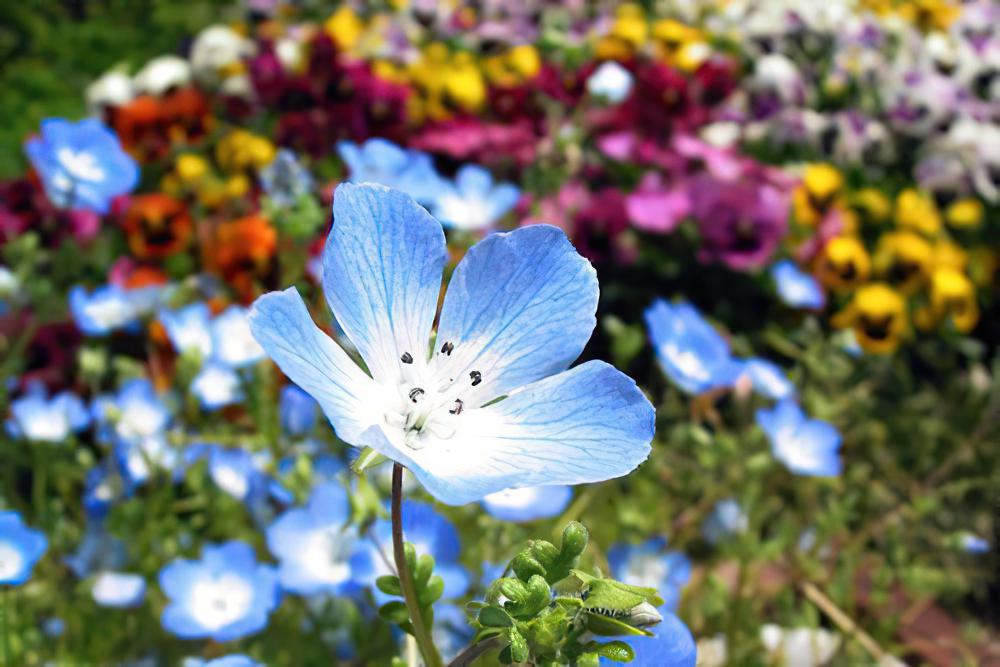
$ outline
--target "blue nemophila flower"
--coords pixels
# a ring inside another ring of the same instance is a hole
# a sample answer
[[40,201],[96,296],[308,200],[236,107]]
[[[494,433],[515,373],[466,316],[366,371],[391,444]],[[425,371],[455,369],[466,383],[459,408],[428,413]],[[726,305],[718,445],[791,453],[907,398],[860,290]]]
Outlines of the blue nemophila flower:
[[263,190],[276,206],[285,208],[293,206],[299,198],[310,193],[313,186],[313,179],[310,173],[302,164],[293,151],[286,149],[281,149],[267,166],[260,170],[260,180]]
[[811,275],[802,271],[790,260],[782,260],[773,265],[771,272],[779,297],[786,305],[797,308],[812,309],[821,309],[825,303],[825,295],[817,280]]
[[34,565],[47,549],[48,541],[44,534],[25,525],[20,514],[14,511],[0,511],[0,585],[20,585],[29,579]]
[[91,412],[98,426],[98,438],[105,442],[123,441],[138,442],[145,439],[162,437],[172,418],[171,409],[157,393],[151,381],[145,378],[138,378],[125,382],[114,395],[107,394],[97,397],[92,401]]
[[623,101],[627,98],[632,89],[634,78],[630,72],[618,63],[614,61],[606,61],[599,66],[588,78],[586,82],[587,91],[591,95],[602,99],[613,104]]
[[968,553],[978,555],[989,553],[990,549],[990,543],[985,539],[974,534],[968,532],[961,535],[960,541],[962,549]]
[[720,501],[716,504],[708,518],[704,522],[702,526],[702,534],[707,541],[712,544],[717,544],[731,536],[743,533],[749,528],[749,518],[737,500],[732,498],[728,498]]
[[132,329],[136,327],[140,318],[154,311],[169,294],[170,287],[157,285],[132,289],[126,289],[114,284],[109,284],[96,288],[91,292],[79,285],[71,288],[68,294],[69,308],[75,323],[82,333],[89,336],[103,336],[120,329]]
[[103,571],[98,574],[94,580],[91,589],[92,597],[99,606],[115,608],[132,608],[140,605],[144,599],[146,590],[146,581],[141,575],[110,571]]
[[520,197],[520,189],[509,182],[495,183],[489,171],[479,165],[467,164],[460,168],[453,183],[448,183],[446,188],[437,196],[431,206],[431,212],[444,226],[461,230],[481,230],[491,227],[512,209]]
[[611,547],[608,552],[608,561],[613,577],[630,585],[656,588],[664,601],[663,608],[669,611],[675,610],[679,603],[682,589],[690,579],[692,567],[690,559],[682,552],[667,550],[667,541],[661,537],[653,537],[639,544],[618,544]]
[[249,310],[241,306],[231,305],[213,319],[210,327],[212,339],[213,359],[231,368],[238,369],[250,366],[265,358],[265,353],[251,333],[248,322]]
[[669,379],[682,390],[690,394],[696,394],[732,385],[739,376],[743,368],[742,363],[733,358],[729,345],[692,305],[685,303],[672,305],[663,300],[657,300],[645,311],[645,318],[649,331],[651,341],[662,369]]
[[204,360],[211,355],[213,347],[212,331],[210,327],[211,317],[211,311],[207,303],[197,302],[172,310],[161,310],[158,314],[158,319],[164,327],[168,338],[177,352],[181,354],[196,350]]
[[205,545],[200,560],[177,559],[165,566],[159,573],[160,586],[169,601],[160,621],[166,630],[184,639],[209,638],[219,642],[229,641],[256,633],[267,625],[269,615],[277,605],[280,598],[274,568],[257,562],[253,550],[247,543],[232,541],[217,546]]
[[[435,574],[440,575],[444,581],[444,598],[448,599],[464,595],[470,586],[470,575],[459,562],[461,548],[458,533],[453,524],[440,514],[429,504],[404,500],[402,507],[402,523],[405,540],[413,544],[418,554],[430,554],[435,560]],[[351,559],[352,575],[358,586],[372,586],[376,600],[381,604],[392,598],[373,587],[378,576],[395,573],[393,562],[391,524],[389,520],[378,520],[372,527]]]
[[182,667],[264,667],[264,665],[243,654],[232,654],[210,660],[205,660],[201,658],[186,658],[182,663]]
[[64,562],[78,578],[85,578],[96,572],[107,570],[115,570],[124,566],[127,561],[127,554],[125,544],[119,539],[109,533],[104,523],[99,521],[88,521],[84,534],[74,553],[64,558]]
[[505,490],[487,495],[481,502],[485,510],[492,516],[502,521],[525,522],[550,518],[558,515],[565,509],[572,497],[572,489],[568,486],[540,486]]
[[41,135],[27,140],[25,150],[32,165],[41,178],[48,198],[57,208],[86,209],[102,214],[108,212],[112,198],[130,192],[138,182],[139,170],[135,162],[122,148],[117,136],[99,120],[87,119],[75,123],[62,119],[46,119],[41,122]]
[[[646,629],[653,633],[653,637],[641,636],[630,636],[616,638],[632,647],[636,657],[628,664],[634,667],[692,667],[696,666],[697,646],[689,629],[675,614],[661,612],[663,619],[660,623]],[[601,657],[600,665],[609,667],[620,663]]]
[[471,642],[475,635],[474,629],[470,626],[468,616],[463,608],[453,604],[435,604],[433,618],[432,637],[435,645],[439,650],[444,660],[450,662]]
[[11,402],[11,416],[6,423],[7,432],[13,437],[37,442],[60,443],[65,441],[71,434],[80,432],[90,424],[90,415],[83,401],[75,394],[69,391],[64,391],[50,397],[42,383],[31,383],[24,396]]
[[527,486],[595,482],[627,474],[649,455],[655,411],[632,380],[606,363],[593,361],[565,370],[580,353],[594,328],[598,288],[595,271],[558,229],[541,224],[487,237],[469,251],[455,270],[444,301],[433,351],[428,353],[446,251],[442,226],[407,195],[376,185],[342,184],[336,192],[333,225],[324,254],[324,290],[334,314],[372,373],[370,378],[313,321],[295,288],[262,296],[252,308],[251,328],[261,345],[295,383],[316,398],[342,440],[359,447],[367,446],[410,469],[433,496],[448,504],[470,503],[496,491]]
[[203,409],[211,411],[240,402],[244,398],[239,375],[231,366],[213,360],[203,366],[190,385],[190,390],[198,399]]
[[785,372],[774,363],[760,358],[751,358],[743,362],[742,374],[746,376],[751,380],[754,391],[774,400],[781,400],[792,398],[796,395],[796,390],[794,385],[788,378]]
[[268,547],[280,563],[278,570],[279,581],[285,590],[306,596],[322,593],[341,595],[349,591],[353,585],[350,559],[357,543],[357,533],[349,527],[350,507],[346,490],[336,482],[328,482],[315,487],[306,506],[289,510],[279,517],[266,531]]
[[281,425],[284,432],[292,436],[303,436],[311,432],[315,426],[318,415],[318,405],[312,397],[298,387],[290,384],[282,388],[279,403],[279,412]]
[[756,422],[764,431],[770,441],[773,454],[792,472],[799,475],[816,476],[838,476],[841,470],[839,452],[841,437],[835,428],[827,422],[808,418],[793,400],[783,400],[770,409],[761,409],[756,412]]
[[447,189],[448,183],[436,170],[430,155],[416,150],[403,148],[385,139],[373,137],[360,146],[351,142],[343,141],[337,144],[338,153],[348,167],[351,181],[355,183],[377,183],[405,193],[421,204],[430,205]]

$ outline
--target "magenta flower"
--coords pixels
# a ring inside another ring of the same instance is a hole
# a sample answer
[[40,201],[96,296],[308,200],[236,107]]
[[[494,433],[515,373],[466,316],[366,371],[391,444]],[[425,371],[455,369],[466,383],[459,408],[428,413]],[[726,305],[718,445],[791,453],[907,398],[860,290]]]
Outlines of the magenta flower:
[[684,219],[690,215],[692,204],[686,181],[675,182],[667,185],[657,172],[647,172],[636,190],[626,196],[625,204],[628,217],[633,226],[644,231],[658,233],[668,233],[673,231]]
[[704,262],[720,262],[735,270],[745,270],[757,268],[765,264],[774,252],[786,232],[789,207],[788,193],[769,183],[755,183],[751,182],[729,183],[706,176],[696,180],[692,185],[693,215],[698,223],[702,238],[699,259]]

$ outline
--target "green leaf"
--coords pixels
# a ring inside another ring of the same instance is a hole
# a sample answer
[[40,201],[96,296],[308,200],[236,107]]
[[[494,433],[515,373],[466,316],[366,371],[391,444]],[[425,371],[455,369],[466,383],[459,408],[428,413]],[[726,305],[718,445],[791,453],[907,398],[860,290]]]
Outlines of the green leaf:
[[585,615],[585,621],[587,629],[597,635],[604,636],[652,636],[652,633],[634,627],[617,619],[597,613],[587,612]]
[[401,625],[409,621],[409,613],[404,602],[400,601],[390,601],[379,608],[378,612],[381,618],[394,624]]
[[376,578],[376,587],[385,594],[392,595],[401,596],[402,594],[401,586],[398,577],[391,575],[386,575]]
[[493,606],[488,606],[480,610],[478,617],[479,623],[487,627],[509,627],[513,626],[513,621],[508,613],[499,607]]
[[524,662],[528,660],[529,654],[529,648],[526,640],[513,626],[509,631],[510,646],[512,659],[516,662]]
[[601,644],[597,647],[595,652],[602,657],[607,658],[616,662],[625,663],[631,662],[635,656],[634,650],[626,643],[619,641],[613,641],[607,643]]
[[419,590],[417,596],[420,607],[428,607],[440,598],[444,591],[444,582],[441,577],[436,575],[431,578],[423,589]]

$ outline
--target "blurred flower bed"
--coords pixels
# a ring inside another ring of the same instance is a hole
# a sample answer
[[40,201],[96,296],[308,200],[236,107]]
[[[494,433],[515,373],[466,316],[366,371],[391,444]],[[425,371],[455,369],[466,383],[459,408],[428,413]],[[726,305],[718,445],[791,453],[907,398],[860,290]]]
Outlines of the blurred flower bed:
[[[109,71],[82,91],[90,116],[84,120],[46,119],[23,144],[30,170],[0,184],[0,326],[6,423],[0,520],[1,644],[11,664],[199,664],[237,652],[245,664],[393,664],[408,648],[380,606],[391,599],[375,579],[393,572],[387,560],[389,465],[352,473],[357,451],[318,392],[290,383],[269,357],[289,370],[249,320],[251,305],[264,293],[296,286],[316,322],[373,371],[370,340],[351,322],[332,319],[324,298],[324,254],[338,184],[380,183],[411,197],[444,226],[448,274],[490,233],[553,224],[596,269],[601,289],[595,331],[581,359],[603,359],[634,378],[657,412],[650,457],[630,475],[598,484],[502,490],[459,506],[428,480],[408,487],[402,513],[408,540],[433,556],[443,587],[434,610],[433,640],[449,660],[474,638],[463,603],[490,597],[489,585],[529,538],[557,539],[569,520],[583,522],[593,538],[582,562],[629,585],[658,588],[664,622],[633,642],[637,665],[694,664],[694,650],[667,660],[664,646],[697,641],[698,664],[990,664],[1000,653],[989,611],[999,605],[995,519],[1000,401],[997,277],[1000,242],[1000,10],[990,2],[658,3],[379,3],[377,7],[247,0],[239,23],[206,26],[182,52]],[[549,287],[569,278],[555,270],[543,282],[506,285],[508,296]]]

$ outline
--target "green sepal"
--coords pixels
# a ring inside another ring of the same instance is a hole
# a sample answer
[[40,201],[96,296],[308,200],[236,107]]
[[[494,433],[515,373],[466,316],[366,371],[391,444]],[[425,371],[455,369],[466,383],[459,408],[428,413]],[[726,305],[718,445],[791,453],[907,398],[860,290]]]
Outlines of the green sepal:
[[366,447],[355,461],[351,465],[352,471],[359,475],[363,473],[367,470],[380,464],[388,460],[383,456],[370,447]]
[[513,620],[507,612],[499,607],[495,606],[488,606],[483,608],[479,611],[478,618],[479,623],[485,627],[504,628],[513,626]]
[[401,596],[402,592],[399,578],[393,575],[385,575],[377,578],[376,581],[376,586],[380,591],[389,595]]
[[418,589],[426,586],[434,569],[435,563],[434,558],[428,554],[422,554],[417,560],[416,566],[413,571],[414,583]]
[[444,582],[441,577],[435,575],[427,582],[426,586],[420,589],[417,594],[418,602],[421,607],[428,607],[440,598],[444,591]]
[[381,606],[378,611],[380,617],[387,621],[401,626],[405,623],[409,623],[409,613],[404,602],[396,600],[387,603]]
[[650,632],[634,627],[612,617],[588,611],[585,615],[585,622],[587,629],[599,636],[654,636]]

